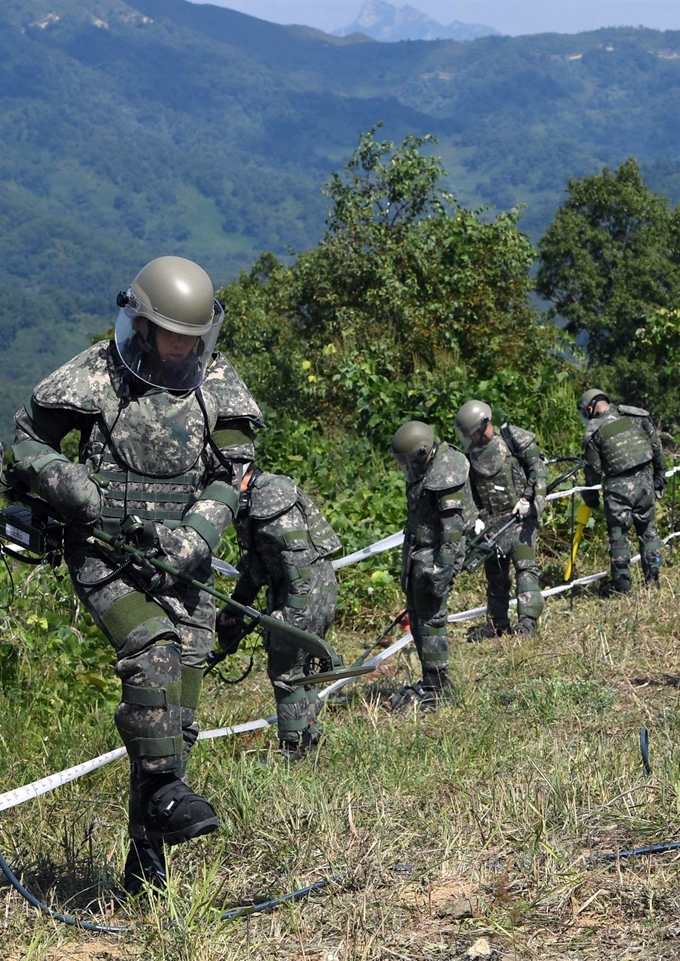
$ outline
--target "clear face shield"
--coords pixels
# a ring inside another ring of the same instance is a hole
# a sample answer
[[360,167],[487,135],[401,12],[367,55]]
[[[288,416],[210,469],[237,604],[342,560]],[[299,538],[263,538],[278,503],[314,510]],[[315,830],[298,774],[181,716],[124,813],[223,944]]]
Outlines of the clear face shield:
[[478,424],[469,429],[462,429],[457,423],[455,426],[456,433],[459,439],[461,448],[466,451],[473,447],[483,447],[487,445],[491,438],[486,436],[486,429],[489,423],[488,418],[483,418]]
[[408,453],[394,453],[395,458],[405,477],[407,483],[411,484],[420,480],[426,472],[431,457],[432,451],[427,451],[423,447],[414,452]]
[[133,299],[120,309],[115,327],[115,342],[123,362],[133,375],[148,385],[172,391],[185,392],[195,389],[202,383],[216,343],[224,316],[223,307],[215,300],[214,318],[209,330],[197,336],[173,331],[162,326],[137,313],[137,305]]

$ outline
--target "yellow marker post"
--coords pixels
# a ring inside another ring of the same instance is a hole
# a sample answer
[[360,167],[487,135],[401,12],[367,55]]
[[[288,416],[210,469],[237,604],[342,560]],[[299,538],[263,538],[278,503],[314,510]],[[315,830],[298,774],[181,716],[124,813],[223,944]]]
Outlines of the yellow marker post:
[[584,529],[588,522],[592,514],[592,508],[588,507],[585,503],[581,503],[576,514],[576,520],[574,536],[570,557],[565,568],[564,581],[570,581],[573,567]]

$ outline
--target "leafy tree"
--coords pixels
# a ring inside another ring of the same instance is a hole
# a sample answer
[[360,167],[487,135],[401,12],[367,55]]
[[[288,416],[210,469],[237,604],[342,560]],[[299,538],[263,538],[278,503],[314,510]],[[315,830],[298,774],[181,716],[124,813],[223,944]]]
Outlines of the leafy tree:
[[241,317],[241,328],[228,327],[226,348],[256,367],[263,403],[318,420],[324,429],[352,429],[384,448],[397,423],[414,415],[435,421],[444,436],[451,436],[456,409],[482,380],[492,394],[498,377],[516,399],[527,393],[521,377],[505,377],[508,368],[521,372],[556,366],[550,352],[555,340],[554,329],[540,325],[528,298],[534,249],[517,227],[518,211],[492,217],[465,209],[439,185],[445,174],[438,159],[424,153],[434,139],[408,136],[400,146],[377,139],[375,127],[361,138],[342,175],[334,174],[324,190],[331,201],[325,234],[318,247],[300,255],[289,269],[269,255],[222,293],[230,317]]
[[614,172],[605,167],[600,175],[569,180],[569,195],[540,242],[540,264],[535,289],[554,304],[547,316],[562,316],[570,333],[586,332],[591,377],[620,398],[650,407],[671,422],[680,419],[680,400],[675,383],[675,369],[667,364],[668,331],[659,320],[677,306],[680,290],[680,210],[671,211],[668,200],[650,191],[644,184],[636,161],[630,157]]

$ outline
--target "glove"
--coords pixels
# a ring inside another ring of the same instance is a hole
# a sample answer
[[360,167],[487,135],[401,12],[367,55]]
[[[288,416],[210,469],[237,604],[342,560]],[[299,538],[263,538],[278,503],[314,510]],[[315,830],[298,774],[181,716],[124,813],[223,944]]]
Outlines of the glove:
[[243,616],[235,613],[226,606],[218,615],[216,621],[216,632],[218,644],[222,652],[228,655],[234,654],[238,649],[240,642],[246,634],[246,626]]
[[591,508],[592,510],[596,510],[599,505],[599,491],[582,491],[582,498],[587,507]]
[[474,533],[476,536],[485,530],[485,522],[480,518],[476,518],[474,526]]
[[[158,549],[158,558],[175,567],[181,572],[190,573],[210,558],[211,552],[207,542],[191,527],[182,527],[172,530],[160,524],[156,526]],[[148,563],[139,568],[145,579],[147,588],[153,592],[160,593],[170,588],[177,579],[172,575],[157,569]]]
[[663,497],[667,484],[667,479],[663,473],[654,473],[653,483],[656,499],[659,500]]
[[522,497],[516,503],[511,513],[518,516],[519,518],[523,519],[528,516],[531,508],[531,504],[529,501]]

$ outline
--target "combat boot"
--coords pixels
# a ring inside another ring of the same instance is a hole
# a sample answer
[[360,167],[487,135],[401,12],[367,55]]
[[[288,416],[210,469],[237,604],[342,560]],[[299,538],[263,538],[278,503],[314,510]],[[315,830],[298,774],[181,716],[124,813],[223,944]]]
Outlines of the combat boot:
[[281,756],[287,761],[294,762],[312,757],[318,752],[322,737],[321,730],[312,732],[308,731],[304,731],[298,740],[279,740],[279,751]]
[[476,643],[484,640],[491,639],[510,633],[510,626],[509,622],[503,622],[498,624],[488,621],[484,624],[470,629],[467,634],[467,642]]
[[599,591],[600,597],[607,598],[618,595],[625,595],[630,593],[631,589],[631,584],[630,579],[620,578],[616,580],[608,580],[603,583]]
[[658,568],[655,567],[648,570],[645,575],[645,586],[653,590],[660,590],[659,572]]
[[529,616],[523,615],[525,616],[520,617],[517,624],[512,630],[512,635],[529,636],[535,632],[537,625],[537,619]]
[[163,845],[132,838],[125,864],[123,878],[123,887],[129,895],[134,896],[138,894],[145,883],[158,892],[165,890],[167,879],[167,867]]
[[150,840],[171,846],[216,831],[219,825],[215,810],[209,802],[197,794],[183,781],[174,774],[156,775],[149,779],[143,803],[143,823]]

